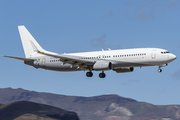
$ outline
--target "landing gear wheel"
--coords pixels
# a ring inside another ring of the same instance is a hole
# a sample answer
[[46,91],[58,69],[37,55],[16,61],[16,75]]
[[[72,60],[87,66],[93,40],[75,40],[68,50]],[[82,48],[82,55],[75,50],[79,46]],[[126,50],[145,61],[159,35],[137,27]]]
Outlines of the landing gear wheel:
[[92,77],[93,75],[93,73],[91,72],[87,72],[86,75],[88,77]]
[[106,74],[104,73],[100,73],[99,76],[101,78],[105,78],[106,76]]
[[162,69],[158,69],[159,74],[161,71],[162,73]]

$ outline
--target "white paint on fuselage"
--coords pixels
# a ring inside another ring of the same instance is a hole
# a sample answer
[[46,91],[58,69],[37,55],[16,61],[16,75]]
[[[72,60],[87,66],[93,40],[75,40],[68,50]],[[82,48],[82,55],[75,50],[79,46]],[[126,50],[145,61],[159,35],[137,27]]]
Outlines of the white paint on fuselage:
[[[160,53],[167,51],[167,50],[156,48],[137,48],[135,49],[126,49],[120,50],[102,51],[91,52],[75,53],[71,53],[66,55],[76,56],[81,59],[85,58],[88,60],[97,60],[97,59],[101,61],[110,61],[114,64],[117,64],[124,65],[120,63],[127,63],[127,65],[127,66],[125,65],[124,67],[135,67],[140,66],[143,64],[146,66],[158,65],[171,62],[173,60],[177,57],[176,56],[170,53],[164,54]],[[133,63],[138,65],[134,66],[128,65],[128,63]],[[155,58],[152,58],[152,52],[155,51]],[[111,56],[106,58],[104,57],[103,59],[103,56]],[[116,56],[118,57],[113,57]],[[100,55],[100,59],[99,57]],[[120,65],[119,67],[121,67]]]
[[[125,49],[117,50],[99,51],[89,52],[73,53],[65,54],[67,55],[75,57],[76,59],[80,59],[85,60],[97,62],[98,61],[108,61],[112,63],[113,65],[113,69],[116,69],[128,67],[134,67],[153,66],[159,66],[162,64],[166,64],[176,59],[176,57],[174,54],[170,53],[164,53],[168,51],[167,50],[156,48],[137,48],[133,49]],[[45,65],[43,66],[37,66],[44,69],[59,71],[76,71],[85,70],[83,69],[77,69],[77,66],[73,66],[70,64],[66,64],[62,65],[62,62],[57,59],[58,58],[53,58],[48,56],[42,55],[39,59],[44,57],[45,59]],[[50,60],[54,60],[54,62],[50,62]],[[52,53],[55,54],[57,53]]]

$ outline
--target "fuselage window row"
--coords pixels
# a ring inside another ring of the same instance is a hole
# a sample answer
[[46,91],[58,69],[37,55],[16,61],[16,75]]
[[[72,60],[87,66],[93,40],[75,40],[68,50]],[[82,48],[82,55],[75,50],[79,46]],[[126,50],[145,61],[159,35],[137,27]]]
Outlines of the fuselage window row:
[[[137,56],[143,56],[147,54],[145,53],[141,53],[137,54],[133,54],[121,55],[113,55],[113,57],[124,57]],[[100,59],[101,57],[86,57],[84,58],[77,58],[80,59]],[[102,56],[103,59],[104,58],[111,58],[111,56]]]
[[50,62],[57,62],[61,60],[59,60],[50,60]]
[[[135,56],[139,56],[146,55],[146,53],[141,53],[137,54],[133,54],[119,55],[113,55],[113,57],[126,57]],[[100,59],[100,57],[86,57],[84,58],[78,58],[81,59]],[[111,56],[102,56],[102,58],[111,58]],[[50,62],[57,62],[61,60],[59,60],[50,60]],[[167,53],[167,52],[166,51],[166,53]]]
[[141,53],[137,54],[133,54],[121,55],[115,55],[112,57],[124,57],[137,56],[142,56],[147,54],[145,53]]

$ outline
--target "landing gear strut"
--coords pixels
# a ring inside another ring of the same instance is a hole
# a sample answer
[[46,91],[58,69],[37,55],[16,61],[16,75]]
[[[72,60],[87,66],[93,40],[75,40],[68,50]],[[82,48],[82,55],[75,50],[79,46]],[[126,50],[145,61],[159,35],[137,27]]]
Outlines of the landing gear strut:
[[159,66],[158,72],[161,73],[162,71],[161,66]]
[[102,73],[99,74],[100,79],[101,78],[105,78],[106,76],[106,75],[103,70]]
[[86,75],[88,77],[92,77],[93,75],[94,74],[90,71],[91,72],[87,72]]
[[161,66],[162,67],[164,67],[168,65],[167,63],[163,64],[160,64],[159,67],[158,71],[159,73],[162,72]]

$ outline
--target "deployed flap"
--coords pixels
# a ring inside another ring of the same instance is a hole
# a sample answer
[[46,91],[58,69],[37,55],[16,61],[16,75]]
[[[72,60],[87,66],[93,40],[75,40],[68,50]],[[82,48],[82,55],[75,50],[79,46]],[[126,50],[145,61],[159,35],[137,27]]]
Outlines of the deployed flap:
[[33,61],[33,59],[23,58],[10,56],[2,56],[5,57],[16,59],[26,61]]

